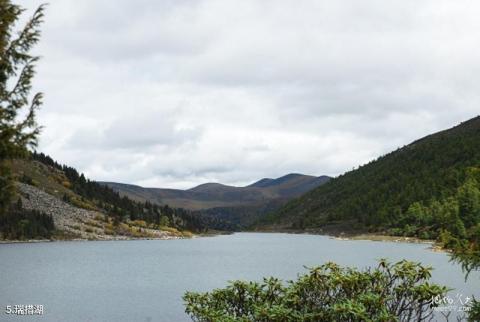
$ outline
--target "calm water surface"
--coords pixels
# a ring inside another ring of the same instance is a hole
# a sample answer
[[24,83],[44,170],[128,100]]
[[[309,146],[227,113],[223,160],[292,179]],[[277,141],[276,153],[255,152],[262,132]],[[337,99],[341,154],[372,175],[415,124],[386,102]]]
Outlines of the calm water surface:
[[[224,286],[228,280],[238,279],[259,280],[264,276],[274,276],[286,279],[293,279],[300,273],[305,273],[304,266],[314,266],[330,261],[361,268],[374,265],[379,258],[388,258],[392,260],[408,259],[434,266],[433,281],[456,288],[453,294],[459,293],[480,296],[480,273],[474,272],[466,283],[460,266],[450,263],[447,254],[429,251],[428,245],[365,241],[339,241],[323,236],[283,234],[240,233],[231,235],[183,240],[163,240],[63,242],[28,244],[0,244],[0,321],[106,321],[111,322],[130,321],[190,321],[185,314],[181,296],[186,290],[205,291]],[[17,304],[43,304],[45,312],[43,316],[18,317],[4,314],[5,306]]]

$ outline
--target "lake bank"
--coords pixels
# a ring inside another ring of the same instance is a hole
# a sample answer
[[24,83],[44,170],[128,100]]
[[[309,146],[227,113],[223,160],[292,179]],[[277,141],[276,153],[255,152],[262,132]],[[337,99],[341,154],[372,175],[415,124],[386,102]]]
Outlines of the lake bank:
[[360,235],[347,236],[349,237],[343,236],[331,236],[331,238],[338,240],[364,240],[384,242],[405,243],[426,244],[431,246],[428,249],[435,252],[443,252],[450,253],[451,251],[441,246],[437,241],[433,240],[427,240],[421,239],[414,237],[394,236],[378,234],[358,234]]
[[79,241],[77,242],[98,241],[123,241],[146,240],[167,240],[186,239],[190,239],[199,237],[199,235],[193,235],[189,237],[169,236],[162,237],[156,238],[143,238],[129,237],[121,238],[119,235],[119,238],[101,239],[86,239],[82,238],[60,239],[40,239],[18,240],[0,240],[0,244],[14,244],[37,243],[49,243],[66,242]]
[[311,230],[313,229],[306,230],[284,229],[267,229],[263,230],[255,230],[255,232],[262,233],[277,233],[298,234],[328,236],[329,238],[341,241],[356,240],[363,240],[383,242],[404,243],[425,244],[430,245],[429,250],[436,252],[443,252],[450,253],[451,251],[443,247],[435,240],[428,240],[415,237],[397,236],[383,234],[360,232],[355,233],[353,232],[346,233],[342,232],[325,230]]
[[74,237],[70,238],[37,239],[19,240],[0,240],[0,244],[12,244],[35,243],[65,242],[78,241],[123,241],[146,240],[166,240],[189,239],[193,239],[201,237],[213,237],[221,235],[231,235],[236,232],[220,231],[211,231],[209,232],[194,234],[189,232],[188,235],[181,236],[175,235],[166,235],[162,237],[143,237],[121,236],[106,236],[109,238],[78,238]]

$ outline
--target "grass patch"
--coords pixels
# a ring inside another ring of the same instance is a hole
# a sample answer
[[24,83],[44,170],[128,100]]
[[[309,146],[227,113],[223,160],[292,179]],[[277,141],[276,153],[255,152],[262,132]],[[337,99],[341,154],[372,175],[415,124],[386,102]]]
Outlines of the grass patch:
[[71,200],[71,204],[79,208],[82,208],[88,210],[96,210],[95,206],[87,202],[81,200],[77,198],[72,198]]
[[148,228],[146,227],[148,226],[146,222],[142,220],[136,220],[131,222],[132,225],[144,228]]
[[102,228],[103,230],[103,225],[100,223],[96,221],[91,220],[85,223],[88,225],[93,227]]
[[182,231],[182,236],[186,238],[191,238],[195,235],[189,231]]
[[182,235],[182,233],[175,228],[166,226],[160,226],[159,229],[160,230],[169,232],[176,235]]

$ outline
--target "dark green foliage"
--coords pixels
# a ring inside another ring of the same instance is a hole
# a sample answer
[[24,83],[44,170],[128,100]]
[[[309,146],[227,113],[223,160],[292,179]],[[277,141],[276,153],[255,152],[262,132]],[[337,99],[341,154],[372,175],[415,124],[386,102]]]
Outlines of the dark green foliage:
[[361,167],[338,177],[308,193],[300,198],[292,201],[277,213],[270,216],[264,223],[301,224],[306,227],[319,227],[331,221],[340,220],[355,219],[367,228],[396,227],[411,205],[416,202],[428,203],[433,199],[441,200],[455,194],[460,186],[466,182],[468,168],[480,166],[480,116],[452,129],[432,135],[384,156]]
[[[284,227],[299,229],[327,227],[333,223],[356,221],[363,231],[370,231],[432,239],[437,239],[442,231],[446,231],[459,240],[467,240],[478,248],[478,243],[472,234],[473,227],[480,223],[480,116],[449,130],[426,137],[343,175],[289,203],[278,212],[267,217],[260,225],[280,224]],[[453,246],[454,238],[448,241]]]
[[30,177],[24,174],[19,178],[20,183],[21,182],[29,185],[34,185],[33,179]]
[[[419,203],[415,203],[411,205],[400,223],[400,227],[404,224],[403,228],[395,230],[404,235],[417,236],[421,238],[437,239],[443,246],[454,251],[455,258],[462,262],[467,272],[471,270],[479,268],[480,256],[480,204],[479,200],[480,190],[480,183],[477,179],[480,170],[476,168],[470,168],[467,172],[467,178],[464,184],[459,187],[454,195],[446,198],[439,201],[435,200],[426,205]],[[416,226],[409,226],[411,224]]]
[[466,228],[471,227],[480,222],[480,191],[478,183],[473,174],[460,188],[457,194],[457,198],[459,207],[459,216],[464,223]]
[[476,299],[474,298],[472,303],[470,306],[470,310],[468,314],[468,321],[471,322],[476,322],[480,321],[480,302]]
[[15,193],[14,188],[13,179],[11,175],[11,171],[9,167],[5,163],[0,160],[0,214],[4,213],[9,206]]
[[[30,54],[31,48],[38,42],[40,34],[39,26],[42,22],[44,6],[40,6],[35,12],[32,17],[18,33],[15,32],[15,25],[22,13],[23,9],[7,0],[0,0],[0,137],[0,215],[7,210],[14,195],[14,188],[10,170],[6,165],[5,160],[25,156],[28,146],[35,146],[39,129],[35,121],[35,114],[42,102],[42,94],[38,93],[29,99],[32,79],[35,73],[34,66],[39,58]],[[26,116],[21,118],[18,114]]]
[[392,265],[382,259],[377,268],[360,271],[356,269],[340,267],[332,262],[312,269],[309,273],[285,284],[274,278],[264,279],[263,283],[234,281],[226,289],[218,289],[208,293],[187,292],[184,296],[187,312],[196,321],[328,321],[428,321],[433,315],[432,298],[446,294],[447,288],[429,282],[431,269],[405,260]]
[[46,239],[51,238],[55,230],[54,223],[52,217],[34,210],[27,210],[23,209],[20,198],[16,204],[11,206],[9,210],[2,214],[0,214],[0,236],[4,239],[12,240],[39,239]]
[[[29,95],[32,86],[31,82],[35,73],[34,66],[39,57],[30,55],[31,48],[38,42],[40,35],[39,25],[42,23],[44,6],[40,6],[35,12],[33,16],[19,32],[17,36],[13,37],[15,24],[24,10],[18,6],[12,4],[7,0],[0,0],[0,17],[1,21],[0,28],[0,160],[21,156],[25,154],[27,145],[34,145],[39,131],[35,121],[35,112],[41,104],[42,94],[38,93],[29,101]],[[23,120],[19,120],[17,116],[24,108],[28,109],[26,116]]]
[[194,212],[202,216],[210,219],[213,221],[217,220],[217,225],[216,229],[220,230],[239,231],[247,229],[251,226],[263,216],[268,213],[278,209],[289,200],[286,198],[276,198],[271,200],[267,200],[263,202],[252,205],[225,207],[218,207],[199,210]]

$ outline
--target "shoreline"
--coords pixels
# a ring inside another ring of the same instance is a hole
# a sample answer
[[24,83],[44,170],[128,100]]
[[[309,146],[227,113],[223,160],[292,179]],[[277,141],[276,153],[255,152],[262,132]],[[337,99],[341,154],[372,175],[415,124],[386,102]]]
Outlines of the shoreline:
[[412,237],[396,236],[380,234],[370,233],[362,233],[352,234],[354,233],[346,234],[339,234],[331,233],[324,231],[292,230],[284,230],[281,229],[277,230],[265,230],[247,231],[247,232],[270,233],[277,233],[300,234],[317,235],[326,236],[332,239],[343,241],[352,241],[359,240],[379,242],[404,243],[410,243],[430,245],[428,249],[434,252],[439,252],[450,253],[451,251],[442,247],[434,240],[428,240],[420,239],[416,237]]
[[368,240],[372,241],[393,242],[413,243],[426,244],[433,244],[437,243],[433,240],[425,240],[414,237],[394,236],[390,235],[376,234],[363,233],[365,234],[338,236],[330,236],[333,238],[339,240]]
[[394,236],[378,234],[358,234],[360,235],[346,236],[331,236],[332,239],[347,241],[350,240],[363,240],[380,242],[403,243],[409,243],[430,245],[429,249],[434,252],[441,252],[450,253],[449,250],[442,247],[434,240],[425,240],[414,237]]
[[5,244],[29,244],[42,243],[65,242],[72,242],[105,241],[114,241],[149,240],[166,240],[189,239],[193,239],[203,237],[212,237],[224,235],[231,235],[237,232],[219,231],[213,231],[205,233],[197,234],[193,234],[189,237],[181,236],[152,237],[142,237],[120,236],[115,236],[108,238],[81,238],[43,239],[27,239],[23,240],[13,239],[0,239],[0,245]]
[[230,235],[236,232],[224,232],[216,231],[214,232],[205,233],[197,234],[193,234],[189,237],[181,236],[152,237],[139,237],[123,236],[119,236],[108,238],[79,238],[47,239],[39,239],[17,240],[0,240],[0,245],[5,244],[14,244],[37,243],[62,242],[78,242],[101,241],[124,241],[147,240],[170,240],[189,239],[193,239],[203,237],[213,237],[223,235]]
[[168,237],[161,237],[157,238],[153,237],[141,237],[137,238],[133,237],[121,238],[97,239],[78,238],[66,239],[40,239],[18,240],[0,240],[0,244],[22,244],[33,243],[68,242],[79,242],[102,241],[124,241],[147,240],[171,240],[188,239],[192,239],[202,237],[198,235],[194,235],[191,237],[180,237],[176,236]]

